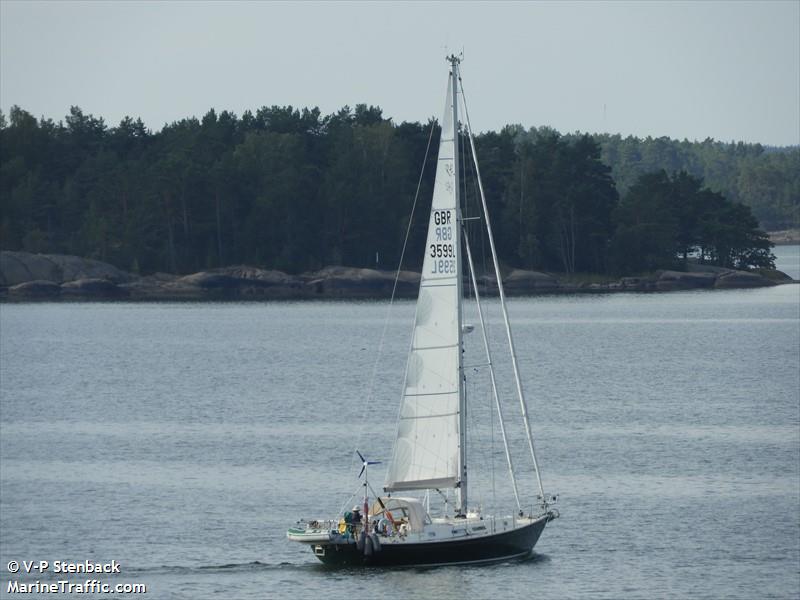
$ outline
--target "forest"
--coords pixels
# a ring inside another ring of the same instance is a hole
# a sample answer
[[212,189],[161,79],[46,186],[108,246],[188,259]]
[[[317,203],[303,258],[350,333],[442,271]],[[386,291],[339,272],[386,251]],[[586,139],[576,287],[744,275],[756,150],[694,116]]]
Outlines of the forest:
[[[210,110],[201,118],[186,118],[153,132],[138,119],[126,118],[114,127],[74,106],[62,122],[39,118],[14,105],[7,116],[0,111],[0,246],[6,250],[70,254],[99,259],[137,273],[186,273],[227,265],[246,264],[296,273],[332,265],[396,269],[407,228],[411,236],[403,267],[419,270],[440,132],[436,121],[395,123],[378,107],[361,104],[326,116],[316,109],[270,106],[240,115]],[[512,125],[475,135],[480,168],[501,260],[508,266],[562,273],[631,274],[662,268],[682,268],[690,257],[717,265],[742,268],[772,267],[771,245],[763,229],[795,228],[800,220],[800,148],[769,148],[757,144],[685,141],[571,133]],[[477,215],[476,185],[464,183],[464,213]],[[419,186],[419,201],[409,229],[409,217]],[[465,176],[473,172],[467,159],[462,166]]]

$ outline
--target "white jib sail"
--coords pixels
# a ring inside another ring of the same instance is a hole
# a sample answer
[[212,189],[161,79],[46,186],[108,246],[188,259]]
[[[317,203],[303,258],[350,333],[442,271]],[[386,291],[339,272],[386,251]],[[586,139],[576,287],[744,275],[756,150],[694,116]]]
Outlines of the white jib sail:
[[459,481],[459,374],[460,328],[459,301],[461,268],[459,246],[460,234],[458,230],[456,154],[453,126],[453,109],[452,80],[449,80],[441,136],[427,240],[411,347],[408,361],[397,434],[385,487],[386,491],[456,487]]

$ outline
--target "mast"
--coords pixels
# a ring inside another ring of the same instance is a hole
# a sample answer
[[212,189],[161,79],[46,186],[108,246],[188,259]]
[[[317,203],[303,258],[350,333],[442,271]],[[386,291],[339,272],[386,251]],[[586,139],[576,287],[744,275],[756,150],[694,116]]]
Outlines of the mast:
[[459,80],[458,67],[461,58],[453,54],[446,58],[451,65],[452,111],[452,127],[454,143],[453,157],[454,177],[455,216],[456,220],[454,244],[459,268],[457,275],[457,307],[458,363],[459,410],[459,482],[457,490],[458,508],[458,513],[466,515],[468,498],[467,487],[467,454],[466,431],[467,422],[466,415],[466,401],[463,364],[463,338],[462,325],[463,279],[460,267],[462,263],[461,234],[462,215],[461,210],[459,160],[458,95],[458,84]]

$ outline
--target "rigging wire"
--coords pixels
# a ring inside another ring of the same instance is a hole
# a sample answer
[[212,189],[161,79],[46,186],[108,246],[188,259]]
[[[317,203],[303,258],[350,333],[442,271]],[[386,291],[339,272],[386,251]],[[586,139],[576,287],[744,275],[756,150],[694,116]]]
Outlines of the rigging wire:
[[359,485],[356,489],[350,496],[341,506],[337,514],[343,514],[347,507],[353,500],[357,495],[363,494],[363,484],[359,484]]
[[[468,246],[470,242],[470,236],[474,237],[475,228],[470,226],[471,220],[480,219],[480,207],[478,203],[477,188],[472,160],[468,160],[469,146],[466,139],[466,124],[462,124],[464,127],[464,131],[459,130],[458,137],[460,148],[463,196],[462,228],[464,245]],[[480,457],[481,461],[476,461],[472,464],[492,464],[490,469],[492,484],[493,504],[495,500],[494,480],[492,448],[489,448],[488,457],[485,444],[476,444],[471,452]],[[479,420],[473,407],[478,406],[474,401],[467,412],[467,425],[473,433],[472,439],[478,440],[478,434],[481,430],[478,425]],[[466,285],[466,297],[476,302],[476,312],[481,309],[477,301],[477,290],[474,290],[472,285]],[[478,487],[478,505],[483,507],[483,497],[484,491],[483,487]],[[493,423],[493,410],[491,406],[492,395],[489,390],[489,407],[490,417]],[[473,377],[470,381],[475,396],[479,390]],[[469,194],[470,188],[467,179],[470,178],[473,194]],[[471,195],[475,206],[470,207],[470,197]],[[465,395],[466,391],[467,380],[465,372]],[[463,91],[459,91],[463,100]],[[473,482],[481,480],[476,478]]]
[[[487,205],[479,173],[479,167],[476,160],[475,166],[481,193],[481,201],[486,222],[486,227],[492,252],[492,256],[496,272],[501,309],[505,325],[512,364],[522,415],[533,465],[539,490],[539,497],[544,507],[548,506],[544,491],[530,426],[528,411],[519,374],[515,347],[513,341],[505,300],[497,256],[491,232],[490,223]],[[462,82],[459,75],[459,83],[461,87],[467,128],[470,144],[473,148],[473,158],[474,156],[474,140],[471,129],[467,105]]]
[[497,407],[499,422],[503,438],[510,478],[512,485],[517,506],[521,508],[512,459],[505,431],[502,407],[496,381],[490,346],[486,333],[482,309],[479,298],[479,294],[477,290],[477,285],[470,247],[466,245],[467,259],[470,265],[470,270],[471,280],[476,292],[475,298],[478,309],[478,314],[481,324],[481,328],[485,351],[489,369],[489,373],[492,390],[492,395]]
[[[490,442],[489,459],[491,478],[492,497],[493,505],[496,505],[495,463],[494,462],[495,442],[493,397],[490,390],[487,390],[487,397],[490,421]],[[465,144],[465,152],[470,151],[471,160],[465,162],[468,166],[472,185],[472,195],[475,205],[475,218],[481,219],[480,195],[474,163],[477,159],[472,152],[471,145]],[[476,229],[473,228],[473,238],[476,237],[475,230],[481,242],[481,263],[483,276],[487,273],[486,263],[485,230],[482,226]],[[487,339],[491,339],[489,328],[488,305],[485,312],[487,316],[484,323]],[[466,109],[466,100],[463,89],[463,85],[459,86],[463,103]],[[472,133],[467,124],[465,135],[468,136]],[[459,84],[462,82],[459,77]],[[478,293],[476,289],[475,296]]]
[[[470,237],[475,238],[477,232],[484,250],[484,236],[482,227],[475,228],[471,226],[471,220],[480,218],[479,194],[476,180],[477,176],[473,164],[474,157],[472,155],[470,146],[463,142],[464,190],[464,206],[469,208],[470,195],[468,194],[467,175],[472,183],[472,199],[474,203],[474,217],[470,216],[469,220],[464,221],[463,225],[465,244],[470,245]],[[497,506],[494,455],[495,448],[493,395],[491,389],[486,389],[487,406],[490,424],[490,442],[488,450],[488,461],[485,443],[481,446],[480,455],[482,459],[481,464],[489,464],[489,473],[491,485],[491,496],[493,509]],[[478,290],[469,285],[466,292],[472,296],[476,303],[476,312],[482,311],[481,306],[478,300]],[[478,432],[474,411],[468,412],[472,417],[470,424],[473,431]],[[488,337],[488,323],[477,314]],[[468,260],[468,268],[473,269],[475,264]],[[482,256],[484,274],[485,272],[485,252]],[[469,152],[472,160],[467,160],[465,155]],[[474,273],[476,284],[477,282],[477,273]],[[477,388],[474,381],[473,388]],[[463,89],[461,95],[463,100]],[[484,493],[481,488],[480,493]]]
[[[497,507],[496,486],[495,455],[496,447],[494,413],[494,399],[491,389],[487,388],[487,399],[490,425],[489,468],[490,475],[493,507]],[[478,184],[478,176],[475,169],[476,158],[472,151],[471,143],[469,145],[464,141],[464,156],[468,151],[472,160],[465,160],[465,171],[468,167],[472,188],[472,197],[475,205],[474,210],[475,217],[470,218],[481,220],[480,192]],[[486,242],[486,232],[484,227],[470,228],[473,233],[472,237],[479,237],[481,244],[481,264],[483,276],[487,275],[485,240]],[[478,294],[477,288],[474,293],[479,312],[483,310],[486,315],[486,319],[481,319],[488,343],[491,341],[488,305],[484,311],[477,302]],[[466,100],[463,89],[463,84],[459,76],[459,91],[466,110]],[[466,221],[465,228],[467,241],[469,245],[469,221]],[[471,136],[471,132],[468,122],[465,126],[465,137]],[[465,175],[465,205],[469,200],[466,187],[466,172]],[[475,283],[477,286],[477,273],[475,273]],[[470,266],[474,269],[474,262]],[[468,290],[473,289],[468,285]]]

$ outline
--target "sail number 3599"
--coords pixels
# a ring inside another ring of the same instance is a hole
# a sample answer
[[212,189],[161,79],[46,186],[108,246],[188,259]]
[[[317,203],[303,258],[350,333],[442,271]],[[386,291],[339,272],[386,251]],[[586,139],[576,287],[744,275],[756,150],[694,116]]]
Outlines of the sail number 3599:
[[[437,259],[455,259],[455,250],[452,242],[453,238],[451,215],[450,211],[434,211],[434,225],[435,243],[429,244],[430,257]],[[439,273],[448,274],[455,273],[455,260],[434,260],[432,263],[432,273]]]
[[453,244],[451,243],[443,244],[437,243],[435,244],[430,244],[430,256],[433,258],[454,258],[454,253]]

